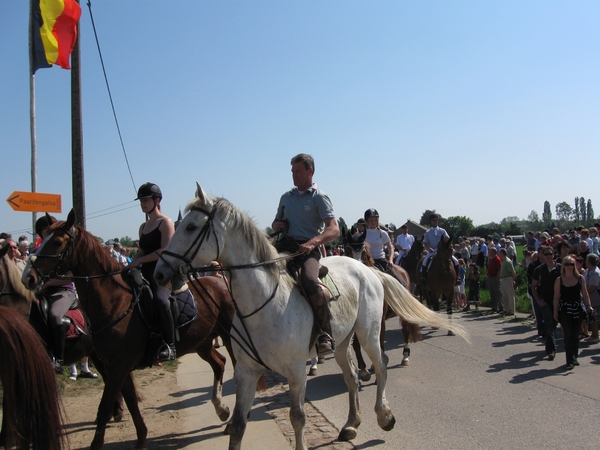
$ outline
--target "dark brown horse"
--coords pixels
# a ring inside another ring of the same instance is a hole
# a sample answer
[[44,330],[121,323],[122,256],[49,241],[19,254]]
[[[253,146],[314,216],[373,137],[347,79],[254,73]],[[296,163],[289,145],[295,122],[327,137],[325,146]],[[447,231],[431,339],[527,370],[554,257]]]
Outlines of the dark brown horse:
[[[111,405],[121,390],[136,428],[137,438],[135,448],[141,449],[146,447],[147,429],[138,406],[138,396],[131,371],[143,364],[151,330],[135,307],[132,289],[122,272],[122,268],[102,247],[96,238],[79,226],[75,226],[75,214],[72,209],[66,222],[57,222],[50,227],[48,236],[35,256],[31,257],[22,279],[28,288],[34,289],[51,275],[72,272],[81,304],[90,320],[94,345],[98,355],[108,368],[103,395],[97,413],[97,427],[91,446],[92,450],[103,448],[106,425],[110,417]],[[229,416],[229,408],[222,403],[222,386],[225,358],[213,347],[213,339],[220,335],[231,356],[231,343],[229,332],[235,310],[225,283],[221,278],[209,276],[194,280],[189,286],[194,295],[199,313],[196,320],[179,329],[180,340],[176,344],[177,355],[195,352],[212,366],[214,374],[214,384],[212,400],[218,417],[225,422]]]
[[[375,262],[372,257],[369,250],[369,244],[364,241],[365,233],[355,241],[349,233],[345,236],[345,255],[353,258],[359,260],[369,267],[375,267]],[[400,316],[400,322],[404,339],[404,345],[402,365],[409,365],[410,349],[409,344],[417,342],[421,340],[421,333],[419,324],[407,322]],[[362,355],[360,344],[355,336],[352,343],[357,359],[357,363],[359,370],[359,376],[362,381],[369,381],[371,376],[369,371],[366,368],[366,364]],[[380,337],[380,343],[382,351],[385,351],[384,347],[385,337],[385,320],[397,317],[394,311],[389,307],[388,303],[384,300],[384,308],[382,316],[382,325]],[[398,266],[393,265],[393,269],[399,277],[403,279],[406,285],[410,287],[410,278],[405,270]]]
[[418,286],[416,282],[418,277],[418,272],[417,274],[419,261],[421,260],[424,247],[423,239],[416,239],[411,248],[403,257],[400,262],[400,266],[405,270],[415,286],[411,286],[413,294],[416,294],[416,287]]
[[[446,299],[448,319],[451,320],[452,316],[452,302],[456,280],[456,274],[452,260],[453,253],[452,236],[448,238],[442,237],[437,247],[437,252],[431,259],[431,263],[427,275],[427,281],[425,286],[422,290],[428,306],[435,311],[440,311],[440,295],[444,294]],[[421,260],[418,266],[418,275],[420,280],[421,275],[420,271],[423,261]],[[454,334],[450,329],[448,335]]]
[[[21,280],[21,273],[13,262],[6,255],[7,246],[0,251],[0,305],[14,310],[21,316],[29,319],[30,324],[40,336],[49,354],[50,344],[50,328],[43,318],[39,307],[39,303],[33,292],[25,288]],[[107,374],[104,364],[95,355],[92,339],[89,334],[83,334],[78,337],[66,339],[64,356],[66,364],[73,364],[80,361],[85,356],[89,356],[96,367],[103,377]],[[113,406],[112,417],[115,422],[121,421],[123,416],[123,398],[119,396]],[[0,446],[3,442],[3,432],[0,432]],[[45,358],[50,365],[50,357],[48,353]],[[4,422],[3,421],[2,431],[5,427]]]
[[60,400],[54,372],[50,364],[39,363],[48,357],[38,334],[18,312],[12,309],[0,306],[0,379],[3,389],[3,446],[7,448],[60,450],[64,446],[63,423]]

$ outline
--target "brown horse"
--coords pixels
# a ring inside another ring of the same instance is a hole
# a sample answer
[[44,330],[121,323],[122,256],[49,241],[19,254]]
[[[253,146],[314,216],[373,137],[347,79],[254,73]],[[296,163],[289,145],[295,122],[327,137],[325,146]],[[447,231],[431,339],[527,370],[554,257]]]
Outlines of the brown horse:
[[[371,256],[368,243],[364,241],[365,233],[355,241],[349,232],[345,238],[345,255],[350,256],[362,262],[369,267],[375,267],[375,262]],[[400,322],[404,339],[403,359],[401,364],[405,366],[409,365],[410,349],[409,344],[417,342],[421,340],[421,333],[419,324],[407,322],[400,316]],[[369,381],[371,374],[366,368],[366,364],[362,355],[360,344],[356,338],[353,339],[352,345],[356,355],[359,372],[359,376],[362,381]],[[385,333],[385,321],[397,316],[393,310],[389,307],[388,303],[384,300],[384,308],[382,316],[382,325],[380,337],[380,343],[382,351],[384,351]],[[405,270],[398,266],[393,265],[393,269],[398,276],[403,279],[406,286],[410,286],[410,278]]]
[[[7,246],[0,251],[0,305],[13,309],[21,316],[28,319],[30,324],[40,336],[47,350],[50,350],[50,330],[40,311],[39,304],[33,292],[25,288],[21,280],[21,273],[16,266],[6,255]],[[69,365],[78,362],[85,356],[89,356],[96,367],[103,377],[107,376],[105,366],[95,354],[92,339],[89,334],[84,334],[77,337],[67,339],[65,345],[64,362]],[[112,417],[115,422],[121,421],[123,416],[123,398],[119,396],[113,406]],[[3,441],[0,434],[0,446]],[[49,353],[45,359],[49,360]],[[4,422],[1,430],[4,430]]]
[[26,320],[16,310],[0,306],[0,379],[3,389],[3,446],[7,448],[60,450],[64,447],[63,420],[59,395],[54,372],[50,364],[39,363],[48,357],[39,336]]
[[[436,312],[440,310],[440,295],[445,294],[446,298],[448,319],[451,320],[452,316],[452,302],[456,280],[456,274],[452,260],[453,253],[452,236],[446,239],[443,235],[438,245],[436,254],[431,259],[431,263],[428,271],[426,284],[422,291],[428,306]],[[419,262],[418,269],[418,277],[421,278],[421,267],[423,263],[423,259]],[[450,329],[448,335],[454,334]]]
[[[108,366],[104,390],[97,414],[97,427],[91,446],[92,450],[103,448],[106,425],[109,419],[111,406],[120,391],[122,392],[136,428],[137,438],[135,448],[141,449],[146,447],[147,428],[138,407],[138,396],[131,371],[143,364],[151,332],[143,317],[136,311],[132,289],[122,272],[122,268],[102,247],[96,238],[79,226],[75,226],[75,213],[71,209],[66,222],[56,222],[49,229],[49,234],[36,255],[31,257],[23,275],[23,281],[29,289],[34,289],[52,275],[57,276],[68,271],[72,271],[81,304],[90,320],[94,345],[98,355]],[[213,339],[220,335],[228,351],[232,355],[229,331],[235,310],[224,280],[210,276],[194,280],[189,286],[194,295],[199,313],[196,320],[179,329],[180,340],[176,344],[177,355],[195,352],[212,366],[214,374],[214,383],[212,399],[217,414],[222,421],[228,420],[229,408],[222,403],[222,387],[225,359],[213,346]]]

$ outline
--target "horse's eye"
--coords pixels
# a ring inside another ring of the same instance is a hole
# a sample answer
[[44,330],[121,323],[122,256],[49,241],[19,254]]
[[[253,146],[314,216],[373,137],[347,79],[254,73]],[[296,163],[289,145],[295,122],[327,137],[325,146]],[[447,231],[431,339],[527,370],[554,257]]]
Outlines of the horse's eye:
[[187,231],[191,232],[196,230],[197,228],[198,227],[194,224],[188,224],[186,228]]

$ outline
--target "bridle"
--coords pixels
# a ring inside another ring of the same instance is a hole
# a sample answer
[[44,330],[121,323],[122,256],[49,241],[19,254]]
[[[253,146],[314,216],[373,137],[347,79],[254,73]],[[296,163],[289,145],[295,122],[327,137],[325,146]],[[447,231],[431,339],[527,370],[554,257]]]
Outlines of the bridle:
[[[73,278],[61,275],[62,270],[62,265],[65,259],[69,254],[69,250],[74,250],[75,243],[74,242],[76,228],[75,230],[74,224],[70,229],[65,231],[69,238],[69,242],[64,247],[60,254],[55,255],[42,253],[31,255],[28,260],[29,264],[35,269],[39,276],[40,280],[38,284],[43,284],[51,280],[61,278]],[[49,273],[44,273],[38,266],[36,262],[39,258],[58,259],[58,263]]]
[[[227,267],[217,266],[193,267],[193,261],[198,254],[202,245],[207,242],[211,235],[215,238],[217,249],[215,261],[219,260],[220,254],[219,242],[213,222],[217,209],[214,205],[210,212],[200,207],[192,207],[189,211],[197,211],[207,216],[206,222],[183,255],[164,250],[159,255],[159,259],[168,266],[172,273],[177,273],[189,279],[191,285],[193,278],[201,272],[230,272],[236,270],[255,268],[272,264],[298,256],[301,252],[295,253],[267,261]],[[232,300],[237,316],[241,323],[247,337],[247,340],[232,323],[232,330],[236,332],[237,336],[228,331],[230,336],[251,359],[270,370],[261,358],[253,342],[244,320],[254,315],[265,307],[274,299],[280,284],[278,281],[270,297],[252,312],[247,314],[242,313],[233,294],[232,288],[226,277],[222,277],[226,282],[227,288]],[[169,256],[183,262],[177,270],[163,255]],[[203,286],[204,293],[205,293],[212,302],[216,303],[214,299]],[[200,297],[206,303],[205,295]]]
[[[202,268],[194,268],[192,264],[199,251],[201,246],[209,239],[211,232],[215,239],[217,248],[215,261],[219,260],[220,252],[218,239],[214,227],[213,220],[216,213],[216,206],[209,211],[199,207],[192,207],[189,211],[197,211],[206,215],[207,219],[204,225],[190,246],[182,256],[178,254],[170,251],[164,250],[159,254],[159,258],[171,269],[173,273],[178,273],[184,277],[190,273],[199,272]],[[166,255],[182,261],[184,264],[180,265],[177,271],[162,255]]]

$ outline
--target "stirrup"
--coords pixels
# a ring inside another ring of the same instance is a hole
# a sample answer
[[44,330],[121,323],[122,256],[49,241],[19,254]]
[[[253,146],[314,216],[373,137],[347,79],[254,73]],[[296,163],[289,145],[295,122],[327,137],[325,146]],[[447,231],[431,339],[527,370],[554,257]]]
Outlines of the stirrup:
[[164,344],[159,350],[157,356],[157,360],[158,362],[162,362],[176,360],[176,354],[175,345],[173,344]]
[[317,356],[321,357],[335,352],[335,343],[333,338],[327,333],[323,333],[318,336],[316,347],[317,349]]

